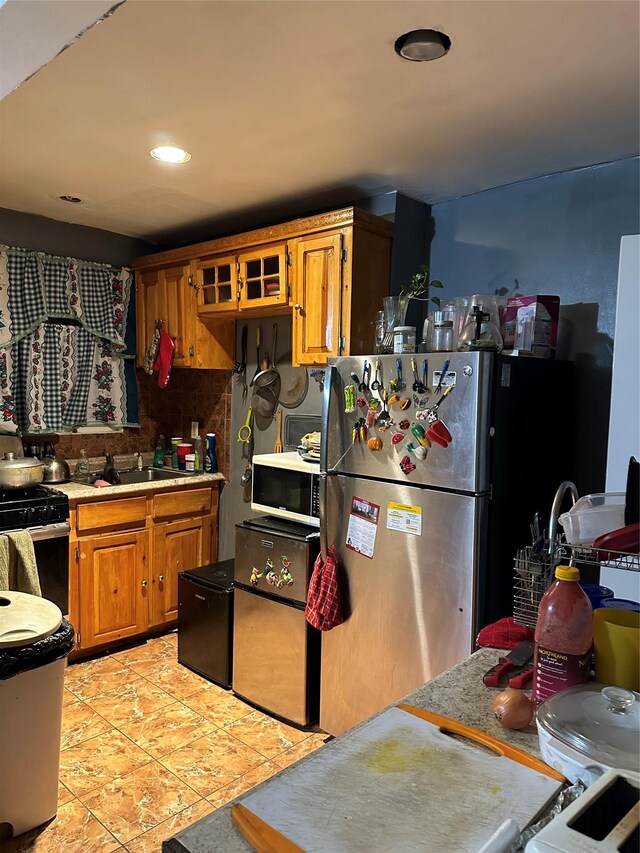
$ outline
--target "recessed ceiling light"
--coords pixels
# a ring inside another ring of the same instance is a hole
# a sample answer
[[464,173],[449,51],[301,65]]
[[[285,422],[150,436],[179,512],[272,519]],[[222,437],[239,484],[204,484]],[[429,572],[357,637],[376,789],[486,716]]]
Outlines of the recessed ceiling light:
[[164,162],[176,164],[188,162],[191,158],[191,154],[184,150],[176,146],[170,145],[155,147],[150,151],[150,155],[155,159]]
[[71,195],[62,195],[58,198],[63,201],[74,204],[78,204],[82,202],[82,199],[79,197]]
[[401,58],[411,61],[422,62],[440,58],[446,54],[450,48],[452,42],[447,35],[439,31],[428,29],[421,29],[408,32],[398,38],[395,43],[395,50]]

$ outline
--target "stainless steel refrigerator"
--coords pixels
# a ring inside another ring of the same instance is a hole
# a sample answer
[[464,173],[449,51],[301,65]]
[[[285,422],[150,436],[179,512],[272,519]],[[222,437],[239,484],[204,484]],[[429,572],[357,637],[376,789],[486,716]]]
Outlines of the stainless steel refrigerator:
[[[545,472],[542,430],[549,431],[548,416],[538,406],[570,404],[571,364],[476,353],[415,354],[417,376],[413,373],[410,356],[400,356],[401,379],[396,356],[381,356],[377,390],[373,388],[377,357],[331,358],[324,377],[320,501],[321,550],[332,544],[338,553],[350,616],[343,624],[322,635],[320,727],[336,736],[463,659],[473,651],[477,630],[490,619],[510,614],[513,556],[522,535],[527,540],[531,518],[547,499],[550,507],[555,486],[568,470],[557,447],[545,456],[551,467]],[[418,424],[426,432],[430,424],[423,413],[440,401],[436,412],[452,439],[446,447],[433,441],[423,460],[414,453],[421,441],[412,430]],[[399,399],[388,408],[393,422],[385,431],[379,419],[365,434],[358,428],[367,417],[370,398],[382,398],[382,387]],[[368,389],[362,386],[365,359],[372,366]],[[558,434],[567,433],[568,417]],[[356,397],[355,411],[347,411]]]

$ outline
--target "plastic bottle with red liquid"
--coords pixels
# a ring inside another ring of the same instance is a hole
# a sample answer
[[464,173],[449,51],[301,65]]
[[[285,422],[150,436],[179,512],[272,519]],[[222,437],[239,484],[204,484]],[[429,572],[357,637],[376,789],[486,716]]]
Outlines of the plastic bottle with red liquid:
[[550,696],[575,685],[588,681],[590,676],[593,639],[592,607],[589,599],[579,584],[579,570],[572,566],[557,566],[555,570],[555,580],[543,595],[539,606],[535,634],[533,700],[539,704]]

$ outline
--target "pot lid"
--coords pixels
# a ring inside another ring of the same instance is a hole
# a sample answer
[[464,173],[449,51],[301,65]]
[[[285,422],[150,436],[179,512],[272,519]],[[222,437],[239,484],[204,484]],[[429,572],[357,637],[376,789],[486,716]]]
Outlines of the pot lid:
[[6,452],[0,462],[0,469],[9,470],[20,470],[28,468],[43,467],[42,461],[36,458],[28,457],[23,457],[17,458],[13,452]]
[[54,603],[40,597],[25,593],[13,591],[0,591],[0,649],[18,646],[26,646],[45,638],[58,629],[62,622],[62,612]]
[[544,730],[570,747],[582,753],[590,759],[612,767],[624,769],[637,769],[640,757],[640,694],[617,687],[594,683],[586,683],[565,690],[550,697],[540,705],[536,713],[537,720]]

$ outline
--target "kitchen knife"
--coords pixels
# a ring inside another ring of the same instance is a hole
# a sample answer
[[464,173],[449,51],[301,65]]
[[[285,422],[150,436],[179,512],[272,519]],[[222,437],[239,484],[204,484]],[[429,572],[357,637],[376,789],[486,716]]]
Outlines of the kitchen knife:
[[486,686],[493,687],[499,687],[501,677],[513,669],[524,666],[533,656],[533,642],[529,641],[523,641],[516,646],[509,654],[500,658],[498,664],[487,671],[483,677],[483,682]]
[[522,671],[518,674],[510,678],[508,682],[509,686],[515,689],[522,689],[533,677],[534,669],[532,667]]

